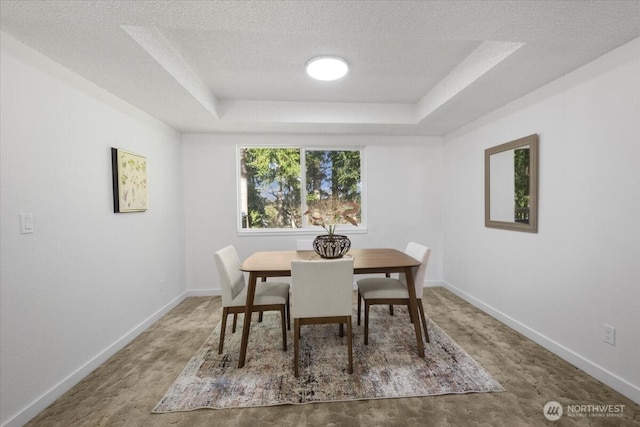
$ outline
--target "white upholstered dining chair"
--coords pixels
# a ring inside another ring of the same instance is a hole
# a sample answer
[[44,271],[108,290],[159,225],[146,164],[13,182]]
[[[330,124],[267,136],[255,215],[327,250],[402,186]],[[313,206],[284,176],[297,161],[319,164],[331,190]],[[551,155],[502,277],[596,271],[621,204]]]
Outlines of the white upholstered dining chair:
[[[392,316],[393,314],[392,305],[405,305],[409,308],[409,296],[405,274],[401,273],[396,277],[385,277],[360,279],[357,283],[358,293],[357,323],[360,325],[361,310],[361,303],[364,299],[365,309],[364,343],[368,345],[369,315],[369,309],[371,305],[389,305]],[[405,253],[417,260],[421,262],[420,266],[414,269],[414,279],[417,302],[420,317],[427,342],[429,342],[429,338],[422,300],[425,275],[431,249],[411,241],[405,249]],[[418,321],[412,318],[411,321]]]
[[[244,274],[240,269],[241,264],[235,248],[230,245],[216,252],[214,256],[219,275],[221,288],[223,309],[218,352],[221,354],[223,350],[227,318],[229,314],[234,314],[232,333],[236,332],[237,314],[245,312],[247,291]],[[253,312],[274,311],[279,311],[281,315],[283,350],[287,351],[286,330],[290,328],[289,283],[263,281],[257,284],[254,299]],[[285,315],[287,325],[285,327]]]
[[294,324],[294,376],[299,377],[299,365],[300,329],[302,325],[332,323],[347,324],[348,372],[353,374],[352,337],[352,323],[353,271],[353,258],[346,257],[338,259],[308,260],[293,260],[291,266],[291,282],[292,305]]

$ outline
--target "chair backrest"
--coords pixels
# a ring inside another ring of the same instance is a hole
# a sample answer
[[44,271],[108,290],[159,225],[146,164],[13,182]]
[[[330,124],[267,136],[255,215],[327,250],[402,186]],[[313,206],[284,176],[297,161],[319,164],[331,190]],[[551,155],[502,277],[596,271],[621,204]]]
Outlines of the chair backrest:
[[294,318],[302,318],[340,316],[351,315],[352,311],[353,285],[353,257],[346,257],[341,259],[305,260],[293,260],[291,266],[291,281],[292,313]]
[[[417,260],[421,261],[421,265],[413,271],[414,275],[414,280],[417,298],[421,299],[423,295],[423,288],[427,266],[431,251],[431,249],[422,245],[410,241],[405,250],[405,253]],[[399,278],[406,286],[406,278],[404,273],[402,273]]]
[[241,265],[238,255],[234,247],[230,245],[216,252],[214,256],[220,280],[223,306],[229,306],[234,298],[244,289],[245,285],[244,275],[240,269]]

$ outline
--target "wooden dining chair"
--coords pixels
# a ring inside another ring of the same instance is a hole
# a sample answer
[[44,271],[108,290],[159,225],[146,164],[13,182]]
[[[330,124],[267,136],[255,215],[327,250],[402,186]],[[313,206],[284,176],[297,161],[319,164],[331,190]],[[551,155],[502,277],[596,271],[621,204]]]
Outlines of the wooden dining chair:
[[[390,277],[368,278],[357,280],[358,293],[357,324],[360,325],[361,311],[361,305],[363,300],[365,304],[364,344],[368,345],[369,319],[369,310],[371,305],[390,305],[390,314],[393,315],[393,305],[405,305],[409,308],[409,296],[405,274],[401,272],[398,277]],[[411,241],[404,252],[410,256],[421,262],[420,266],[414,269],[414,279],[417,303],[420,316],[425,335],[426,341],[430,342],[422,302],[424,280],[431,249]],[[410,312],[412,322],[418,320],[413,318],[413,314]]]
[[[232,333],[235,333],[238,313],[245,313],[246,303],[246,295],[247,289],[244,274],[240,269],[241,264],[234,246],[228,246],[214,253],[215,260],[219,275],[222,295],[222,304],[223,308],[218,353],[222,354],[228,314],[234,314]],[[283,342],[283,351],[287,351],[286,330],[290,328],[290,308],[289,291],[290,287],[289,283],[264,281],[257,284],[252,312],[277,311],[281,313],[282,336]]]
[[302,325],[337,323],[347,325],[348,367],[348,374],[353,374],[352,337],[352,305],[353,283],[353,258],[349,258],[314,260],[293,260],[291,264],[291,288],[294,324],[294,376],[299,377],[299,364],[300,330]]

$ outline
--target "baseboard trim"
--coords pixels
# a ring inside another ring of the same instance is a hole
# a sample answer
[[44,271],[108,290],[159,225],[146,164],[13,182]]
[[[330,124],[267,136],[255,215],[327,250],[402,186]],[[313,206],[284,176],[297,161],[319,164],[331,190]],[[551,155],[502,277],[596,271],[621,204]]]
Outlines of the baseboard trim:
[[444,282],[437,280],[428,280],[424,282],[424,287],[443,287],[445,286]]
[[627,397],[636,403],[640,404],[640,387],[633,384],[566,347],[513,318],[454,286],[446,282],[441,282],[442,286],[461,298],[528,338],[605,384]]
[[[221,290],[218,288],[211,288],[207,289],[199,289],[187,290],[185,293],[185,297],[200,297],[217,296],[221,296]],[[438,280],[429,280],[424,283],[424,287],[434,287],[445,286],[443,282]],[[355,280],[353,284],[353,289],[356,290],[357,286]]]
[[220,296],[221,294],[221,290],[219,289],[197,289],[193,290],[189,290],[185,292],[186,297],[201,297],[216,296]]
[[61,396],[132,341],[154,323],[185,299],[188,294],[185,292],[174,299],[154,313],[108,347],[35,400],[14,416],[1,425],[4,427],[19,427],[24,425],[35,417]]

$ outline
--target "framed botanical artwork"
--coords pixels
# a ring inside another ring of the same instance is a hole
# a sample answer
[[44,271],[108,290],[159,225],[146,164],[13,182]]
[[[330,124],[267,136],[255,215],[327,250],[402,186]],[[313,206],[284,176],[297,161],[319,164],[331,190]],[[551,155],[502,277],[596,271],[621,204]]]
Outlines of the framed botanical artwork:
[[147,162],[145,157],[126,151],[115,148],[112,148],[112,164],[113,186],[114,213],[137,212],[146,211],[148,208],[148,201]]

